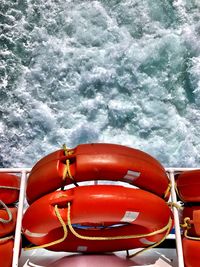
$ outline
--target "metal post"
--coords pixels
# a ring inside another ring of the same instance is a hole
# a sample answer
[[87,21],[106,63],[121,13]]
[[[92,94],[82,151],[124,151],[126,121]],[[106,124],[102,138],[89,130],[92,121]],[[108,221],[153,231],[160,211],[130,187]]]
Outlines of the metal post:
[[13,260],[12,267],[18,267],[19,254],[21,241],[21,230],[23,211],[24,201],[25,195],[26,179],[27,171],[22,169],[21,174],[20,192],[19,196],[18,213],[17,218],[15,236],[14,245]]
[[[178,258],[178,267],[184,267],[184,262],[183,255],[182,244],[180,228],[180,224],[178,211],[176,207],[172,207],[174,216],[175,230],[176,242],[176,246]],[[170,170],[169,173],[169,179],[170,177],[172,187],[171,188],[171,194],[172,202],[176,203],[177,201],[177,199],[175,189],[174,171],[172,170]]]

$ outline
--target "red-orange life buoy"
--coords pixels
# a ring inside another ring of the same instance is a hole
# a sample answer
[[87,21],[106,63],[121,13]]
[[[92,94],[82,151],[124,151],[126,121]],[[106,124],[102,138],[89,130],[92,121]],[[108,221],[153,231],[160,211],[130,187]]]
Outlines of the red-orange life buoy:
[[200,170],[193,170],[191,171],[186,171],[179,174],[176,182],[178,191],[182,201],[187,202],[200,202]]
[[189,238],[183,238],[183,249],[184,259],[185,267],[198,267],[200,262],[200,241],[188,239]]
[[182,213],[182,224],[181,224],[184,229],[183,236],[183,242],[182,240],[183,246],[183,250],[185,266],[188,267],[197,267],[199,266],[200,258],[200,206],[185,206]]
[[6,173],[0,173],[0,200],[1,200],[6,204],[11,204],[17,201],[19,196],[19,192],[20,180],[18,176]]
[[196,237],[200,237],[200,205],[197,205],[193,206],[185,206],[182,213],[182,224],[186,223],[188,227],[187,228],[187,233],[189,236]]
[[167,198],[166,192],[169,185],[169,180],[163,167],[158,161],[146,153],[139,150],[120,145],[110,144],[81,144],[75,148],[67,150],[62,149],[52,153],[40,160],[33,168],[28,179],[27,186],[27,199],[30,204],[40,197],[50,192],[52,192],[65,185],[73,182],[79,182],[93,180],[107,180],[127,182],[158,195]]
[[[17,215],[17,208],[15,207],[8,207],[4,206],[3,208],[0,208],[0,237],[4,237],[9,234],[10,234],[15,230]],[[0,201],[0,207],[1,205],[2,201],[1,203]]]
[[[63,236],[63,230],[59,221],[55,214],[55,208],[56,206],[62,219],[64,225],[68,225],[68,233],[66,238],[60,242],[51,246],[48,245],[47,249],[58,251],[68,251],[97,252],[127,250],[138,247],[145,247],[160,241],[168,234],[172,226],[172,214],[170,209],[164,200],[156,195],[143,190],[114,185],[92,185],[90,186],[84,186],[76,187],[63,191],[57,191],[44,196],[32,203],[26,211],[23,218],[22,225],[24,234],[29,241],[36,245],[43,245],[59,239]],[[95,239],[90,240],[91,236]]]
[[0,238],[0,266],[3,267],[11,267],[12,265],[13,252],[14,242],[13,237],[6,237],[4,238]]

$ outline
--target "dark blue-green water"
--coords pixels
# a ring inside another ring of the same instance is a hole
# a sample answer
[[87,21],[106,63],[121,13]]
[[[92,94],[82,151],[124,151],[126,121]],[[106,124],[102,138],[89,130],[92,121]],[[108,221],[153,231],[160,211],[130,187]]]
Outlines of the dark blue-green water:
[[0,72],[1,83],[0,96],[0,166],[18,167],[23,166],[31,167],[38,159],[60,147],[64,142],[70,147],[87,142],[111,142],[138,148],[149,153],[166,166],[175,166],[196,167],[200,166],[200,0],[101,0],[95,1],[73,0],[0,0],[0,27],[1,31]]

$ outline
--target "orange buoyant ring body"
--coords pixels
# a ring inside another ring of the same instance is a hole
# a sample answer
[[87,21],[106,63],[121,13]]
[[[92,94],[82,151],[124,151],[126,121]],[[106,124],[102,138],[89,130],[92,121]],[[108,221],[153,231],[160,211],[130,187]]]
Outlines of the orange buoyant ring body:
[[0,266],[3,267],[8,267],[12,266],[13,252],[14,245],[14,241],[13,238],[0,238]]
[[197,240],[192,240],[184,237],[182,241],[183,245],[183,249],[184,259],[185,267],[195,267],[199,266],[200,258],[200,242]]
[[5,209],[1,209],[0,207],[0,238],[3,237],[4,237],[14,232],[16,226],[17,214],[17,208],[15,207],[8,207],[10,213],[10,217]]
[[182,172],[180,175],[179,174],[176,182],[177,186],[178,192],[182,201],[187,202],[200,202],[200,170],[194,170],[190,171],[188,171]]
[[[68,155],[63,149],[54,152],[41,159],[32,169],[27,182],[27,199],[30,204],[45,194],[52,192],[63,186],[74,182],[78,183],[83,181],[104,180],[119,181],[126,182],[163,197],[169,185],[169,180],[163,166],[155,159],[146,153],[139,150],[120,145],[110,144],[83,144],[79,145],[75,148],[68,151]],[[69,170],[66,175],[66,161],[69,161]],[[72,175],[73,179],[68,176]]]
[[17,201],[18,201],[19,195],[20,180],[18,176],[6,173],[0,173],[0,200],[4,202],[6,204],[11,204]]
[[[84,186],[76,187],[63,191],[57,191],[44,196],[32,203],[27,210],[24,215],[22,223],[23,233],[29,241],[36,245],[43,245],[54,241],[62,237],[63,230],[59,221],[55,214],[55,206],[57,205],[61,216],[66,225],[68,224],[68,202],[71,205],[70,218],[72,224],[77,233],[84,236],[103,237],[108,237],[108,240],[87,240],[79,238],[73,234],[69,228],[66,240],[53,246],[48,247],[48,250],[78,252],[76,251],[95,252],[116,251],[148,246],[160,241],[166,234],[166,230],[148,237],[148,234],[161,229],[167,225],[172,216],[171,210],[163,199],[149,192],[143,190],[114,185],[93,185],[91,186]],[[109,237],[133,235],[138,235],[142,235],[137,238],[124,238],[119,241],[115,240],[109,240]]]

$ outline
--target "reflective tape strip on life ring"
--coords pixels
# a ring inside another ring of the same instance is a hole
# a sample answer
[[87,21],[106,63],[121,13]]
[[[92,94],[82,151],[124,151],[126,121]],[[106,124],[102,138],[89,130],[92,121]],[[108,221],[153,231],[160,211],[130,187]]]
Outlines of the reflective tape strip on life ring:
[[[82,144],[73,149],[67,150],[62,149],[54,152],[41,159],[32,169],[27,182],[27,199],[30,204],[40,197],[50,192],[52,192],[65,185],[75,182],[98,180],[106,180],[126,182],[158,195],[161,197],[168,197],[168,194],[165,195],[169,185],[169,180],[163,166],[155,159],[146,153],[139,150],[124,146],[112,144]],[[69,164],[67,173],[67,163]]]
[[[149,192],[143,190],[113,185],[94,185],[90,186],[84,186],[76,187],[63,191],[57,191],[44,196],[31,204],[24,215],[22,223],[23,232],[27,239],[32,243],[39,246],[51,243],[63,237],[63,229],[55,213],[55,206],[57,206],[61,217],[68,229],[65,240],[52,246],[47,246],[47,249],[58,251],[65,251],[74,252],[78,251],[91,252],[97,252],[127,250],[138,247],[146,247],[160,241],[164,237],[171,226],[169,223],[172,219],[172,214],[170,209],[164,200],[157,196]],[[69,209],[70,204],[70,215],[68,215]],[[119,243],[115,239],[120,239]]]

